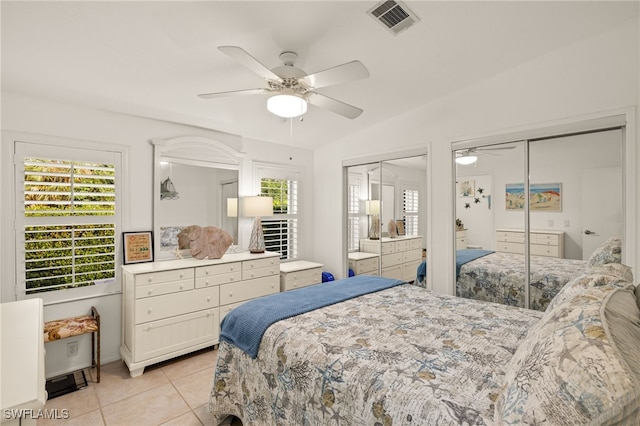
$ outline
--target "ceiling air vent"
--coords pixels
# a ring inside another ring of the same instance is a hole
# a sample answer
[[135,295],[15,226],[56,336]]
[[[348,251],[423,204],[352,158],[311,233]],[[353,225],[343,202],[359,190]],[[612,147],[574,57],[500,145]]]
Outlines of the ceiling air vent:
[[391,0],[386,0],[379,3],[367,12],[394,34],[400,33],[419,21],[419,18],[404,5],[399,2]]

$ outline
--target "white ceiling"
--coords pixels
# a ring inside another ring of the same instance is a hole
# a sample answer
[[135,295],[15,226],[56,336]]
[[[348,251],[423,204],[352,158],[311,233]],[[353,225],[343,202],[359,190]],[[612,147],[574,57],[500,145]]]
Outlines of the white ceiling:
[[[614,27],[626,19],[638,19],[638,2],[582,2],[406,1],[406,5],[421,19],[419,23],[395,36],[366,13],[376,1],[232,1],[192,1],[18,2],[2,1],[2,90],[83,104],[91,107],[199,126],[262,140],[311,148],[336,140],[568,44]],[[367,65],[371,78],[317,90],[322,93],[365,109],[361,117],[351,120],[311,106],[303,121],[283,121],[267,112],[265,95],[203,100],[196,94],[261,87],[264,80],[216,49],[223,44],[240,46],[271,69],[281,64],[277,56],[286,49],[298,52],[296,66],[310,73],[356,59]]]

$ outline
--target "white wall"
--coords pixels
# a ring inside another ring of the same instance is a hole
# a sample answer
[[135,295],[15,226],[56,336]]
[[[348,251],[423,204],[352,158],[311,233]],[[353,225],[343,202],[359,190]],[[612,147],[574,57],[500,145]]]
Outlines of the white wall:
[[[243,173],[240,177],[239,195],[251,195],[256,193],[252,181],[251,163],[256,160],[303,168],[304,188],[313,188],[311,181],[313,177],[313,151],[254,140],[244,140],[204,129],[147,119],[8,93],[2,93],[2,131],[25,132],[79,140],[94,141],[107,147],[112,144],[124,145],[128,150],[123,201],[123,231],[152,230],[153,226],[152,208],[153,146],[149,141],[154,138],[165,139],[186,135],[207,137],[232,145],[235,139],[241,141],[234,149],[246,153],[242,160]],[[121,335],[121,294],[45,306],[44,313],[45,321],[88,313],[92,305],[97,306],[102,318],[102,361],[107,362],[120,359],[119,350]],[[0,231],[1,251],[0,270],[2,281],[0,288],[0,298],[2,302],[15,301],[14,289],[15,277],[15,252],[12,222],[15,207],[7,201],[1,208],[2,221]],[[79,337],[80,353],[77,357],[66,358],[66,341],[47,343],[46,372],[48,377],[90,364],[90,341],[88,335]],[[12,194],[12,165],[8,163],[10,144],[3,140],[0,159],[2,175],[0,187],[5,194]],[[301,235],[311,235],[313,200],[311,191],[307,191],[299,207],[305,219],[301,225]],[[301,241],[300,253],[304,256],[309,255],[313,241],[309,236]],[[250,221],[242,218],[245,228],[244,234],[240,239],[240,245],[249,243]]]
[[[555,122],[573,117],[591,116],[596,113],[639,105],[639,23],[636,17],[617,28],[547,54],[414,110],[355,135],[343,139],[316,151],[316,204],[321,207],[341,193],[341,163],[343,158],[356,158],[381,153],[430,145],[430,198],[431,235],[427,235],[433,290],[446,293],[453,293],[453,184],[450,143],[454,141],[534,127],[540,123]],[[332,209],[317,218],[315,259],[335,271],[343,270],[342,246],[339,238],[324,238],[326,229],[342,229],[341,209]],[[635,133],[635,122],[627,129]],[[637,219],[633,229],[640,229]],[[638,137],[634,135],[637,146]]]

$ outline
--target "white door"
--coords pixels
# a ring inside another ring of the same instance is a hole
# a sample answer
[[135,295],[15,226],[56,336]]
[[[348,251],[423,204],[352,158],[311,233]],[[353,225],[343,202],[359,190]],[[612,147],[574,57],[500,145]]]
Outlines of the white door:
[[582,173],[582,245],[583,259],[587,260],[591,254],[609,238],[616,235],[621,235],[622,229],[622,172],[621,167],[606,167],[602,168],[585,169]]

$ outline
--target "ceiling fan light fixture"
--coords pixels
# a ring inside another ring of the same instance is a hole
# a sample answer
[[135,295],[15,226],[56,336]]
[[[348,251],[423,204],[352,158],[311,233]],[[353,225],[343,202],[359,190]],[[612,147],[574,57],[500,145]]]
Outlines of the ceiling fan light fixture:
[[477,156],[469,154],[467,154],[455,158],[455,162],[462,165],[469,165],[475,163],[477,160]]
[[267,109],[272,113],[280,117],[289,118],[297,117],[306,113],[307,109],[307,101],[300,97],[295,95],[285,94],[278,94],[267,99]]

